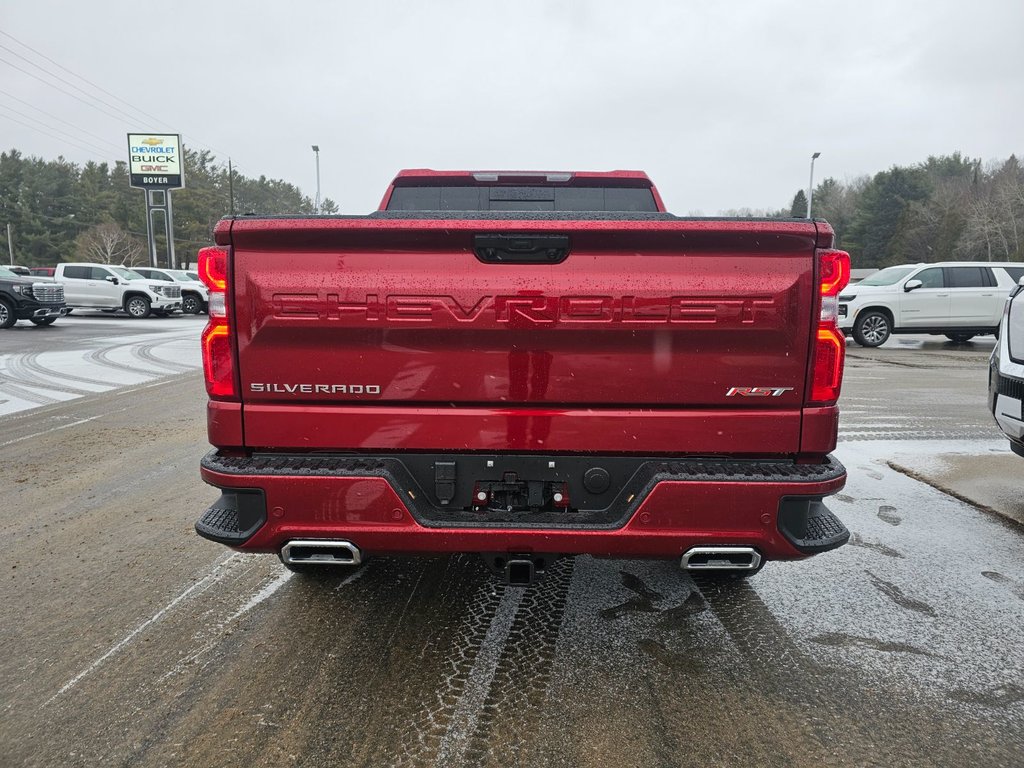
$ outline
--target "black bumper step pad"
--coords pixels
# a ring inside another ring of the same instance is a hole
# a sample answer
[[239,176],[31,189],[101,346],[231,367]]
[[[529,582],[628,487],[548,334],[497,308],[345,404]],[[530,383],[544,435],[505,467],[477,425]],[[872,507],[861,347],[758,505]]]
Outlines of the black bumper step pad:
[[[842,464],[830,454],[819,464],[796,464],[790,461],[639,458],[632,459],[588,455],[582,458],[595,465],[616,460],[633,462],[638,466],[647,464],[654,473],[676,480],[735,482],[826,482],[844,476],[846,471]],[[250,457],[227,457],[214,450],[202,458],[202,467],[221,474],[240,475],[364,476],[385,476],[395,464],[403,464],[403,460],[395,456],[358,456],[331,454],[256,454]],[[402,458],[409,463],[424,459],[431,461],[464,459],[478,456],[467,454],[440,454],[436,455],[408,454]],[[551,459],[563,460],[571,457],[552,454]],[[492,454],[480,454],[485,458],[492,458]]]
[[195,530],[201,536],[216,542],[232,546],[244,544],[266,521],[266,509],[263,491],[255,489],[231,489],[224,492],[215,504],[211,506],[195,524]]
[[807,554],[814,554],[837,548],[847,543],[850,537],[850,532],[834,513],[830,511],[820,499],[811,499],[804,497],[786,497],[780,506],[778,522],[779,530],[796,549]]

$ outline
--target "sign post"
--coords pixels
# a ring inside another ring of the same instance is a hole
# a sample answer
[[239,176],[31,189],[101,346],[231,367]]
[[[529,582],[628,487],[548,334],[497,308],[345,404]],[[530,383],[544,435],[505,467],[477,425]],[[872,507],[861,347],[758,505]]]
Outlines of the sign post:
[[174,247],[172,206],[170,191],[184,187],[184,160],[181,150],[180,134],[150,134],[128,133],[130,186],[143,189],[145,193],[147,213],[147,233],[151,267],[159,267],[156,242],[154,219],[156,214],[163,213],[168,246],[167,267],[177,269]]

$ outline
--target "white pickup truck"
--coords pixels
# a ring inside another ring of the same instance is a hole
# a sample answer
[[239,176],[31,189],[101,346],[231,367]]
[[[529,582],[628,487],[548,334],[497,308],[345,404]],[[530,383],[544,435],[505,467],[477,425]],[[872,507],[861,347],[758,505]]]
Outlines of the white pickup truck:
[[163,280],[148,279],[126,267],[91,263],[60,263],[56,267],[53,279],[64,286],[65,299],[68,307],[115,311],[122,310],[134,318],[145,318],[154,313],[162,315],[182,309],[182,292],[179,284]]

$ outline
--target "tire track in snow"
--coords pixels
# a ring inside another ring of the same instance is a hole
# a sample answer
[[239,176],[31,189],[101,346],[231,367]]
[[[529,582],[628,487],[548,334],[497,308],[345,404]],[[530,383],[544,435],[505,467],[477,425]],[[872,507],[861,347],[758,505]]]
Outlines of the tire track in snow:
[[138,359],[150,364],[164,367],[177,372],[183,372],[196,370],[196,366],[174,362],[156,356],[153,350],[158,347],[177,340],[163,340],[148,344],[142,344],[131,348],[132,355]]
[[8,359],[8,368],[17,378],[21,382],[28,386],[75,395],[94,394],[97,390],[81,387],[74,387],[61,379],[67,378],[58,373],[48,373],[35,360],[41,353],[31,353],[27,355],[15,355]]
[[[149,366],[156,365],[166,367],[176,367],[180,364],[159,360],[158,358],[148,359],[136,354],[136,348],[144,347],[149,348],[164,343],[186,339],[195,337],[191,334],[174,334],[155,342],[133,341],[105,347],[91,351],[86,356],[86,360],[107,368],[152,376],[169,375],[164,371],[155,371]],[[113,360],[109,357],[114,351],[129,348],[133,358],[148,366],[144,368],[134,365]],[[187,370],[193,371],[196,367],[190,366]]]
[[[455,575],[444,579],[461,589],[467,583],[475,584],[474,591],[465,604],[461,620],[452,635],[444,638],[445,648],[441,682],[422,699],[416,711],[401,728],[402,736],[398,739],[402,752],[394,764],[400,768],[428,764],[453,765],[451,761],[440,761],[438,754],[452,754],[453,734],[462,731],[452,721],[465,722],[464,712],[468,686],[486,676],[481,658],[488,655],[484,648],[492,648],[491,656],[499,656],[506,638],[498,637],[494,629],[497,613],[510,611],[506,599],[512,599],[508,589],[495,584],[488,574],[484,574],[482,563],[469,562],[471,556],[463,556],[457,564],[453,561]],[[468,575],[468,581],[462,581],[458,574]]]
[[[62,371],[44,366],[39,359],[43,353],[37,352],[26,356],[23,361],[26,368],[37,375],[48,379],[55,378],[61,380],[71,380],[102,387],[107,390],[112,386],[111,382]],[[82,389],[85,393],[94,394],[96,390]]]
[[533,762],[525,751],[536,743],[533,737],[544,711],[556,648],[575,562],[575,558],[565,557],[549,567],[543,581],[528,588],[519,588],[523,592],[498,662],[493,673],[488,694],[480,704],[474,728],[464,744],[457,743],[449,749],[453,756],[452,765],[517,765]]
[[17,398],[38,405],[48,405],[56,403],[63,402],[62,398],[57,398],[45,395],[41,393],[32,391],[31,389],[21,386],[13,380],[0,375],[0,391]]

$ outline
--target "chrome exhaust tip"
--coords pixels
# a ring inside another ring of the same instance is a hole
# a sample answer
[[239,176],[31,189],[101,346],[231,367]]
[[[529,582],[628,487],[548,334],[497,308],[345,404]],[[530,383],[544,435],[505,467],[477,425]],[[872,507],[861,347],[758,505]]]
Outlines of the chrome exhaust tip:
[[725,570],[738,571],[755,571],[761,564],[762,558],[755,548],[747,547],[723,546],[692,547],[681,557],[681,569],[695,571]]
[[362,559],[360,549],[349,541],[312,539],[310,540],[292,540],[288,542],[281,548],[280,555],[283,562],[290,565],[307,565],[311,564],[328,565],[359,565]]

